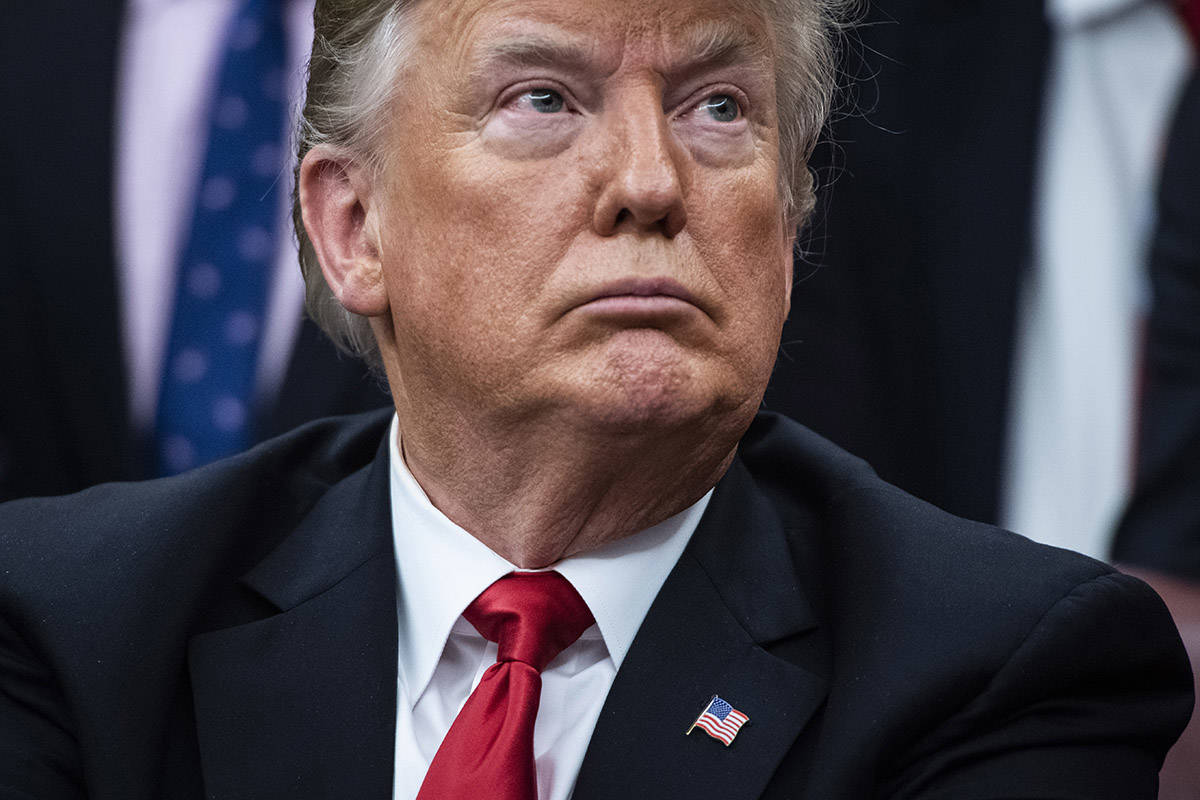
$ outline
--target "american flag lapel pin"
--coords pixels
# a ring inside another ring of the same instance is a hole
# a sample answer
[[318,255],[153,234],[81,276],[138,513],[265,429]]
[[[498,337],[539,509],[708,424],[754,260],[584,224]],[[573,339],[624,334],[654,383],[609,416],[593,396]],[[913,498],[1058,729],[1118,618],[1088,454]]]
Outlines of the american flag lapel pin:
[[689,735],[697,726],[711,737],[720,740],[725,746],[729,746],[741,728],[749,719],[747,715],[733,708],[731,704],[714,694],[705,708],[694,722],[685,735]]

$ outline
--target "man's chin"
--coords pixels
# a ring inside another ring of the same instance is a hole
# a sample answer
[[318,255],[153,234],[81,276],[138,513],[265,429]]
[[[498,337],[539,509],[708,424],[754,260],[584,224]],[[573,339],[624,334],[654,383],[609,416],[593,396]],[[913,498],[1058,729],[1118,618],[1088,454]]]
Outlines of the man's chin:
[[751,387],[744,386],[745,374],[714,354],[683,345],[659,331],[652,334],[609,341],[608,346],[591,365],[574,373],[567,403],[585,426],[590,424],[609,432],[652,434],[659,432],[665,434],[684,428],[722,426],[722,417],[743,415],[748,406],[751,418],[758,402]]
[[[708,391],[706,387],[670,382],[641,381],[624,383],[592,397],[583,399],[575,405],[580,427],[607,435],[643,436],[652,439],[685,432],[694,437],[698,429],[745,428],[757,404],[744,397],[740,400],[722,392]],[[748,407],[749,415],[743,422]]]

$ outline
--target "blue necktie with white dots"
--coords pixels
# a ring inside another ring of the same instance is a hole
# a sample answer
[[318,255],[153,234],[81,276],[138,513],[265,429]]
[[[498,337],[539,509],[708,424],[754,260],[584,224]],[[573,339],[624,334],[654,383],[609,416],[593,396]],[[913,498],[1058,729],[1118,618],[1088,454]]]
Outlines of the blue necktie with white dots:
[[258,350],[275,254],[279,213],[281,146],[285,122],[284,35],[280,0],[241,0],[225,34],[221,65],[212,101],[206,154],[197,190],[194,215],[180,258],[172,318],[157,412],[157,464],[159,474],[173,474],[239,451],[249,445]]

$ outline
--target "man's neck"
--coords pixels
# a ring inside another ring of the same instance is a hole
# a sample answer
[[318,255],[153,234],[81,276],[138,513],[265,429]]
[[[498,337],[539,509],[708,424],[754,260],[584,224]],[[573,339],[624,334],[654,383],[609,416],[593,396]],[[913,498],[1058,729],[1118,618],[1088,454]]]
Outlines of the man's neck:
[[[599,427],[563,426],[560,421],[542,420],[498,430],[485,422],[441,419],[432,427],[399,411],[403,454],[408,467],[435,507],[502,557],[523,568],[541,568],[655,525],[696,502],[718,481],[732,461],[744,425],[726,415],[669,430],[647,426],[645,431],[627,431],[618,436]],[[708,428],[698,437],[697,426]]]

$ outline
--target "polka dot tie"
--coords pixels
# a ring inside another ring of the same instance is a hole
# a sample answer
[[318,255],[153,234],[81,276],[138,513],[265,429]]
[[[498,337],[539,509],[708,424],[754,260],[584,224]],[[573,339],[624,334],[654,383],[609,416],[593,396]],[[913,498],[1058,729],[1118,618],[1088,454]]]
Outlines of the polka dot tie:
[[181,256],[156,420],[158,473],[173,474],[241,450],[251,442],[252,405],[258,351],[269,283],[274,264],[279,213],[281,146],[285,126],[284,36],[280,0],[241,0],[227,30],[209,118],[207,149],[197,189],[193,218]]
[[487,640],[498,643],[497,662],[489,667],[459,713],[435,755],[416,800],[535,800],[538,796],[533,742],[535,721],[539,705],[542,670],[593,623],[593,617],[582,598],[566,579],[556,572],[511,573],[492,584],[462,614]]

